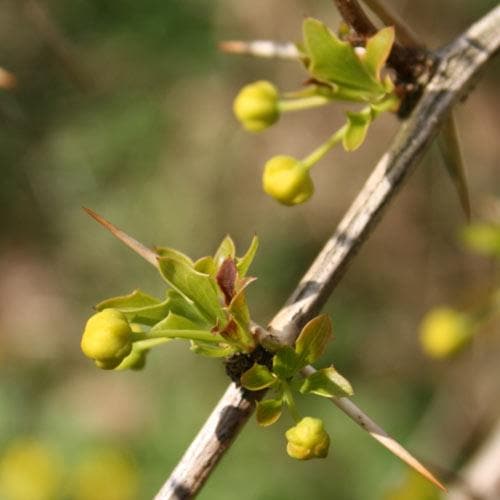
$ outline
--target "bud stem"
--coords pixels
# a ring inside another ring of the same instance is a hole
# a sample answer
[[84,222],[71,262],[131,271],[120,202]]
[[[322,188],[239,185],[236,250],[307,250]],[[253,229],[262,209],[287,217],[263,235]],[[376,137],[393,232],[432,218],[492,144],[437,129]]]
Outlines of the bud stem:
[[326,155],[337,143],[341,141],[347,129],[347,125],[344,125],[338,130],[326,141],[312,152],[312,153],[302,160],[302,164],[308,169],[309,169]]
[[208,331],[196,330],[178,330],[171,329],[167,330],[163,330],[151,331],[147,333],[135,333],[133,338],[139,341],[144,341],[154,339],[181,339],[199,341],[214,343],[225,342],[225,340],[219,335]]
[[283,394],[283,399],[289,409],[290,413],[292,417],[296,423],[300,422],[301,418],[294,400],[292,392],[290,387],[288,383],[282,380]]
[[320,107],[330,103],[332,99],[328,97],[324,96],[308,96],[310,97],[298,98],[299,99],[280,100],[278,103],[278,108],[280,112],[297,111],[313,108]]

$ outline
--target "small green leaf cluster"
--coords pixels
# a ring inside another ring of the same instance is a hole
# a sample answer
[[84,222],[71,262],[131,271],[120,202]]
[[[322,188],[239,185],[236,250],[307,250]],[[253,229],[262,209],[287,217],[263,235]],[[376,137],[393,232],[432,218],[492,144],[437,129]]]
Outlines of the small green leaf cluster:
[[221,243],[214,256],[207,256],[194,261],[179,251],[165,247],[156,248],[157,266],[160,273],[169,286],[163,301],[138,289],[127,295],[107,299],[96,306],[97,312],[87,322],[81,341],[82,352],[100,368],[110,370],[143,369],[148,352],[155,346],[177,339],[188,340],[194,353],[215,358],[225,358],[226,368],[235,365],[228,373],[232,379],[251,392],[270,388],[270,398],[257,402],[256,419],[261,426],[271,425],[280,418],[285,405],[297,424],[286,432],[288,455],[303,460],[327,456],[330,440],[321,420],[308,416],[301,418],[294,397],[294,393],[316,395],[328,398],[346,397],[353,394],[351,384],[331,366],[309,373],[304,373],[304,379],[296,376],[322,355],[329,340],[333,337],[331,322],[327,315],[321,315],[308,322],[301,331],[293,347],[272,345],[253,333],[252,323],[245,296],[246,286],[255,279],[246,275],[258,249],[258,240],[255,236],[243,257],[237,257],[234,243],[228,235]]
[[296,377],[303,368],[317,360],[323,353],[328,341],[333,338],[331,322],[328,316],[320,315],[306,324],[297,339],[293,348],[288,346],[280,348],[274,355],[271,368],[256,363],[240,377],[241,385],[248,390],[255,391],[270,389],[271,398],[257,402],[256,417],[259,426],[270,426],[280,418],[285,405],[298,425],[288,430],[286,434],[288,442],[287,451],[290,456],[303,460],[318,457],[324,457],[328,454],[329,436],[324,430],[321,420],[310,417],[301,418],[294,397],[294,391],[303,394],[312,394],[328,398],[352,396],[353,392],[350,383],[331,366],[319,370],[303,378]]
[[176,339],[190,340],[192,351],[210,357],[228,357],[237,352],[252,352],[257,344],[250,328],[250,316],[245,296],[245,288],[254,280],[246,275],[258,248],[258,239],[254,237],[247,252],[240,258],[236,257],[235,245],[230,237],[226,237],[213,256],[207,256],[195,261],[174,249],[162,247],[156,249],[158,266],[161,275],[170,287],[162,300],[137,290],[127,295],[108,299],[95,306],[98,312],[88,320],[81,342],[82,351],[102,369],[140,369],[144,366],[147,354],[152,347]]
[[327,152],[340,142],[346,151],[354,151],[363,144],[370,125],[377,116],[384,112],[397,110],[400,103],[390,76],[381,73],[394,43],[395,33],[393,26],[384,28],[367,40],[364,47],[353,47],[350,43],[339,38],[317,19],[309,18],[303,22],[303,43],[298,46],[302,61],[310,75],[308,86],[299,91],[286,94],[281,98],[275,86],[268,81],[260,81],[244,86],[234,101],[234,113],[245,129],[255,132],[259,132],[276,123],[283,112],[294,111],[321,106],[339,100],[367,104],[361,111],[347,112],[347,122],[307,157],[301,160],[285,155],[279,155],[269,160],[264,167],[263,182],[264,191],[282,204],[293,205],[303,203],[310,198],[314,190],[309,171]]

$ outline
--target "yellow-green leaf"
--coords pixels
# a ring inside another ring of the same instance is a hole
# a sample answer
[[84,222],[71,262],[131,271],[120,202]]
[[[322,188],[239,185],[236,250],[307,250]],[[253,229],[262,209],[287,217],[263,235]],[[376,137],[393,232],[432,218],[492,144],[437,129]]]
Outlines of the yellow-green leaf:
[[273,358],[273,372],[277,374],[280,378],[285,379],[293,376],[299,368],[299,357],[295,351],[289,346],[284,346],[277,351]]
[[231,346],[223,345],[222,346],[205,342],[199,341],[191,341],[191,351],[197,354],[207,357],[215,358],[228,357],[235,353],[235,349]]
[[248,390],[255,391],[270,387],[277,381],[276,375],[271,372],[266,366],[255,363],[250,369],[243,373],[240,379],[241,385]]
[[305,325],[297,339],[295,345],[295,351],[299,357],[299,367],[312,363],[318,359],[324,351],[327,343],[332,337],[332,328],[331,321],[328,315],[323,314],[314,318]]
[[394,27],[385,27],[367,40],[365,53],[360,59],[370,74],[376,81],[380,81],[380,72],[386,61],[391,51],[395,37],[395,32]]
[[257,236],[254,236],[248,249],[246,253],[241,257],[236,259],[236,264],[239,276],[244,277],[253,261],[259,246],[259,241]]
[[127,295],[111,298],[101,302],[95,306],[98,311],[110,308],[118,310],[124,314],[129,322],[145,324],[146,325],[152,325],[164,318],[169,310],[168,301],[161,301],[139,290],[135,290]]
[[235,246],[233,241],[228,234],[221,243],[218,248],[214,256],[214,260],[217,268],[229,257],[234,259],[236,250],[235,251]]
[[166,257],[178,260],[191,267],[195,266],[192,259],[183,253],[179,251],[172,248],[166,247],[156,247],[155,250],[159,257]]
[[353,151],[360,147],[365,140],[367,132],[372,120],[371,109],[367,108],[359,112],[347,112],[347,128],[343,137],[343,146],[346,151]]
[[338,373],[333,366],[331,366],[317,371],[305,378],[299,390],[304,394],[308,393],[330,398],[333,397],[347,397],[353,395],[353,390],[351,385],[348,380]]
[[167,257],[159,257],[158,262],[160,273],[171,286],[196,305],[196,307],[207,320],[215,324],[218,321],[224,323],[226,319],[220,303],[217,288],[214,279],[207,275],[197,271],[183,260]]
[[304,21],[303,26],[304,45],[309,59],[309,71],[316,78],[322,81],[332,82],[343,87],[369,92],[375,95],[385,94],[383,85],[374,78],[360,60],[350,43],[342,41],[335,36],[325,25],[316,19],[309,18]]
[[258,424],[263,427],[272,425],[274,423],[279,419],[282,413],[282,409],[283,403],[281,399],[268,399],[266,400],[257,402],[256,413],[256,419]]

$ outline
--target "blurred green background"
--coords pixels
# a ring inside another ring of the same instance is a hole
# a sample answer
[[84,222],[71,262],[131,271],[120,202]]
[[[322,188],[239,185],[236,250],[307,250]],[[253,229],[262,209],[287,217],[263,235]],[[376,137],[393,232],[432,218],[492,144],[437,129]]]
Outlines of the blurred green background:
[[[195,257],[212,253],[225,234],[230,233],[243,251],[256,232],[262,245],[252,270],[257,279],[249,294],[254,317],[263,325],[271,319],[332,231],[399,126],[392,116],[377,121],[361,151],[348,155],[336,149],[313,172],[317,191],[310,203],[294,208],[282,207],[264,195],[259,182],[263,163],[278,152],[303,157],[342,123],[343,106],[291,115],[263,135],[243,133],[231,113],[232,100],[242,84],[265,77],[286,91],[298,88],[307,77],[300,65],[219,54],[216,42],[227,39],[299,40],[303,15],[317,16],[335,28],[340,21],[331,1],[307,1],[89,0],[13,0],[0,3],[0,65],[17,77],[16,87],[0,91],[0,209],[0,498],[7,500],[77,499],[122,500],[151,498],[171,471],[228,384],[221,364],[193,355],[182,342],[154,350],[143,373],[103,372],[82,356],[78,345],[83,326],[95,302],[139,288],[160,296],[164,287],[155,270],[111,237],[80,209],[89,206],[147,245],[169,245]],[[497,321],[488,321],[469,349],[453,360],[429,361],[420,350],[417,327],[425,311],[444,302],[463,309],[472,306],[494,282],[494,263],[464,250],[457,237],[465,221],[436,149],[432,148],[334,293],[326,308],[333,318],[336,336],[326,356],[355,385],[355,403],[445,477],[461,466],[500,414],[498,393],[500,340]],[[328,403],[310,400],[308,413],[324,418],[333,441],[329,459],[298,464],[285,454],[283,433],[292,423],[288,416],[271,428],[259,429],[252,419],[207,484],[199,498],[256,500],[329,498],[359,500],[383,498],[405,478],[406,468]],[[498,89],[500,65],[494,61],[466,102],[458,106],[457,114],[476,220],[500,220]],[[431,49],[443,45],[498,2],[492,0],[396,1],[398,10]]]

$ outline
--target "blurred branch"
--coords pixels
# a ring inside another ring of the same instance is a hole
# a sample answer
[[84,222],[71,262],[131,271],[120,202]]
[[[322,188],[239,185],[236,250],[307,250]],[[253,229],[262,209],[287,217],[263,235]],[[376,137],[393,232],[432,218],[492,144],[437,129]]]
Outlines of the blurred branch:
[[396,30],[396,37],[403,45],[407,47],[421,48],[425,45],[419,41],[419,38],[403,19],[394,12],[391,8],[386,6],[382,0],[362,0],[375,15],[387,26],[393,25]]
[[247,55],[264,58],[275,58],[293,60],[297,60],[300,55],[296,45],[290,42],[280,42],[265,40],[241,41],[237,40],[221,41],[218,45],[219,50],[228,53],[242,55]]
[[12,73],[1,67],[0,68],[0,89],[9,90],[11,90],[15,88],[17,84],[17,82],[16,78]]
[[447,499],[450,500],[494,500],[500,498],[500,421],[497,424],[477,453],[463,469],[459,479],[450,490]]
[[24,0],[24,10],[27,18],[45,42],[48,47],[59,62],[70,80],[82,91],[88,91],[92,86],[92,81],[90,77],[82,67],[81,63],[70,48],[69,44],[53,20],[45,7],[37,0]]

